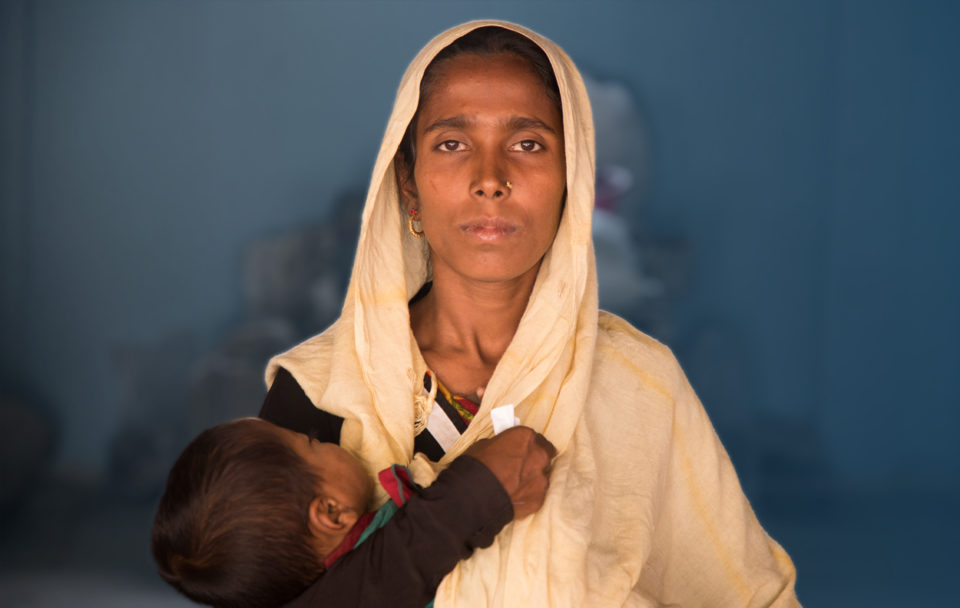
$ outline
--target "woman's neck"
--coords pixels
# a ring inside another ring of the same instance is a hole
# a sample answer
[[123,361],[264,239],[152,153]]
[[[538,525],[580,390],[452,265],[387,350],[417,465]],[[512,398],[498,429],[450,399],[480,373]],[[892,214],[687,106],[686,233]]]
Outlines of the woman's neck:
[[427,365],[434,371],[448,389],[457,394],[469,394],[482,392],[500,359],[512,340],[528,302],[537,274],[536,268],[516,279],[502,282],[476,282],[451,272],[435,271],[432,288],[424,297],[411,304],[410,313],[413,332]]

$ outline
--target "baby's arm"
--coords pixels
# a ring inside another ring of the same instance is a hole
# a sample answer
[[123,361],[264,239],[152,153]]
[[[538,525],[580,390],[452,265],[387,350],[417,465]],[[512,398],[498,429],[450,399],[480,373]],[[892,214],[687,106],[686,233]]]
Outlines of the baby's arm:
[[455,460],[430,486],[411,498],[384,527],[374,532],[368,539],[346,554],[299,597],[286,605],[290,608],[313,608],[335,606],[421,608],[431,601],[442,578],[477,548],[489,546],[498,532],[514,517],[510,496],[496,476],[480,461],[466,455]]
[[[489,546],[506,523],[536,511],[543,502],[547,487],[548,465],[556,450],[543,437],[524,427],[505,431],[496,437],[479,441],[442,473],[432,485],[413,498],[386,525],[344,556],[299,597],[286,605],[291,608],[314,608],[326,606],[391,607],[422,607],[433,598],[441,579],[477,548]],[[315,407],[290,373],[280,368],[260,412],[260,417],[292,430],[309,434],[321,441],[338,443],[343,419]]]

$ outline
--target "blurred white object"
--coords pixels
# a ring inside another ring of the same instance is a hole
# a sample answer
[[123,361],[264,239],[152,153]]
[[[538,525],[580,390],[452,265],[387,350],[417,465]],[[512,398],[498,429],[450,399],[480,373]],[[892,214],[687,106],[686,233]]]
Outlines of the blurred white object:
[[628,89],[618,82],[600,82],[584,77],[595,117],[597,161],[596,195],[593,219],[593,234],[599,285],[599,303],[602,308],[628,316],[639,309],[645,300],[662,295],[664,290],[661,281],[644,274],[639,253],[631,239],[629,221],[618,213],[621,203],[643,176],[645,168],[645,147],[646,139],[638,107]]
[[637,182],[644,182],[647,168],[647,147],[648,139],[645,124],[633,94],[624,84],[616,81],[598,81],[584,74],[584,80],[591,103],[594,121],[596,145],[596,164],[599,169],[610,166],[625,167]]
[[641,270],[639,256],[631,240],[628,227],[621,217],[608,210],[596,208],[593,215],[593,235],[598,277],[599,301],[602,308],[613,311],[626,310],[636,307],[646,299],[660,296],[663,292],[663,285],[659,280],[644,275]]

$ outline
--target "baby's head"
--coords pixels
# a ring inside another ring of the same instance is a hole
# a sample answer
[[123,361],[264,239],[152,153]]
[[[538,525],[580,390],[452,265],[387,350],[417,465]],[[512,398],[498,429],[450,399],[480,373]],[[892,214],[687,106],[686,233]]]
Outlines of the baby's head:
[[207,429],[190,443],[173,466],[152,529],[152,550],[162,577],[190,599],[205,604],[238,607],[275,606],[298,596],[323,570],[323,561],[340,543],[365,510],[370,496],[370,481],[359,462],[336,444],[320,442],[255,418],[243,418]]

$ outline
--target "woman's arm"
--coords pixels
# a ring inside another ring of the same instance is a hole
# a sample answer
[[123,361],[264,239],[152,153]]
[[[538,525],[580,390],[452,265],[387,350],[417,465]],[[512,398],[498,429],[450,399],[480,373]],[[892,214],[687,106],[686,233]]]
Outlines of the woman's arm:
[[796,571],[788,555],[762,528],[741,489],[731,462],[719,440],[704,409],[684,376],[680,371],[670,443],[671,454],[666,461],[659,519],[654,531],[652,549],[635,590],[640,596],[656,598],[659,604],[682,606],[715,605],[757,608],[799,608],[795,592]]
[[[514,516],[511,496],[488,465],[484,464],[485,454],[481,451],[476,457],[461,456],[419,495],[412,498],[386,525],[344,556],[299,597],[287,605],[291,608],[338,606],[377,607],[388,606],[421,608],[432,599],[441,580],[458,562],[471,554],[474,549],[490,545],[495,536]],[[280,426],[311,435],[322,441],[338,442],[343,419],[315,407],[289,372],[280,368],[261,409],[260,417]],[[490,463],[496,470],[499,463]]]

